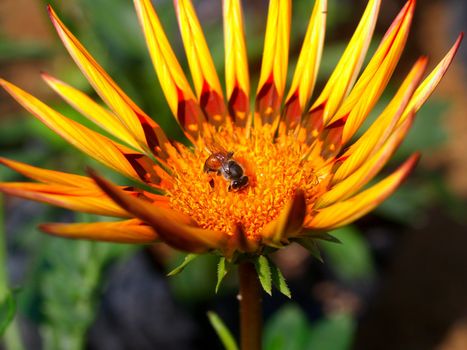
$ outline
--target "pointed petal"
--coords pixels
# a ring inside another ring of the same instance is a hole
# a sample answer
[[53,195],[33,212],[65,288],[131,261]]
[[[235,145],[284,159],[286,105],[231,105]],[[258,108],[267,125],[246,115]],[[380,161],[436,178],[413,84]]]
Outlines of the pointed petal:
[[144,151],[139,144],[128,130],[114,114],[92,100],[89,96],[67,84],[43,72],[42,76],[46,83],[69,104],[87,118],[103,129],[139,151],[144,153]]
[[61,185],[54,185],[35,183],[30,183],[13,182],[9,183],[0,183],[0,192],[39,202],[46,203],[68,209],[73,211],[77,211],[99,215],[121,217],[130,217],[130,214],[114,203],[111,199],[104,195],[101,191],[89,189],[84,189]]
[[285,108],[284,115],[286,126],[291,129],[295,128],[300,122],[301,115],[313,91],[321,60],[324,41],[327,11],[327,0],[317,0],[315,4],[295,70],[292,82],[285,104]]
[[234,252],[247,253],[253,253],[258,251],[261,241],[258,239],[249,239],[244,229],[243,225],[239,223],[234,229],[232,235],[229,236],[226,243],[225,248],[222,249],[222,254],[228,259],[232,259]]
[[304,191],[298,190],[295,195],[287,204],[281,212],[277,219],[276,219],[265,226],[261,235],[265,243],[274,246],[281,246],[281,242],[285,239],[292,237],[301,231],[306,213],[307,209]]
[[202,129],[201,124],[204,120],[204,116],[197,102],[193,92],[165,34],[159,19],[152,5],[150,0],[134,0],[135,6],[141,26],[143,30],[154,67],[166,99],[172,112],[183,129],[190,135],[196,138]]
[[310,112],[324,104],[323,121],[325,123],[332,117],[339,107],[341,103],[350,90],[357,77],[361,67],[372,37],[378,14],[381,0],[370,0],[357,28],[353,36],[331,76],[322,92],[310,109]]
[[83,176],[67,173],[39,168],[20,162],[0,157],[0,163],[29,178],[37,181],[49,184],[54,184],[80,188],[96,188],[94,181],[90,178]]
[[344,161],[338,161],[340,164],[332,179],[332,184],[342,181],[360,167],[366,159],[378,151],[393,131],[395,126],[405,110],[426,69],[427,61],[426,57],[423,57],[418,60],[392,100],[378,118],[354,144],[340,157]]
[[162,156],[164,144],[168,142],[165,135],[160,127],[137,106],[117,85],[104,70],[92,57],[60,20],[50,6],[48,6],[49,16],[66,48],[74,60],[95,90],[106,104],[113,110],[115,114],[139,143],[144,148],[148,148],[156,154]]
[[419,158],[419,154],[414,154],[400,167],[393,173],[375,185],[349,199],[319,210],[305,219],[305,227],[310,229],[329,230],[343,226],[352,222],[363,216],[376,207],[394,192],[401,183],[408,175],[415,165]]
[[174,0],[178,21],[195,89],[201,107],[207,114],[211,123],[215,125],[220,125],[224,122],[226,115],[226,109],[223,94],[216,70],[199,21],[192,4],[191,0]]
[[223,0],[224,36],[225,64],[226,92],[230,115],[237,125],[244,127],[250,123],[249,98],[250,90],[248,64],[246,48],[242,9],[240,0]]
[[398,127],[394,131],[388,139],[379,150],[364,163],[352,174],[348,177],[335,185],[318,199],[315,206],[316,209],[327,207],[338,201],[346,200],[357,192],[377,175],[393,154],[403,140],[412,124],[414,117],[414,113],[412,113],[412,117],[405,120],[405,122]]
[[198,253],[207,251],[211,249],[220,249],[225,247],[227,236],[220,232],[202,229],[194,226],[191,219],[170,209],[160,208],[152,204],[129,195],[108,181],[102,178],[93,172],[89,174],[96,182],[99,187],[120,206],[155,229],[163,241],[177,249]]
[[271,0],[269,6],[261,70],[258,86],[255,107],[255,122],[257,125],[266,124],[273,124],[273,129],[278,120],[281,104],[286,82],[288,62],[290,32],[291,12],[291,0]]
[[136,180],[156,184],[160,181],[153,168],[155,165],[150,159],[143,155],[139,154],[124,146],[116,143],[98,133],[93,131],[74,121],[65,117],[49,107],[31,95],[10,83],[0,79],[0,85],[26,109],[51,129],[77,148],[116,171]]
[[345,118],[345,124],[343,130],[341,143],[346,144],[358,129],[366,118],[378,100],[388,83],[403,51],[408,35],[413,16],[415,5],[415,0],[409,0],[405,6],[392,24],[366,68],[350,93],[334,116],[330,119],[329,124],[340,121],[340,119]]
[[404,114],[399,121],[399,124],[403,122],[409,115],[409,112],[412,110],[418,111],[432,93],[439,83],[449,67],[455,55],[456,54],[463,39],[464,34],[461,33],[453,46],[443,59],[420,85],[415,92],[413,96],[408,105]]
[[97,241],[136,244],[147,244],[152,243],[158,240],[157,234],[151,227],[144,224],[139,220],[135,219],[130,219],[132,220],[108,222],[84,223],[73,223],[69,224],[63,223],[48,223],[39,225],[39,229],[46,233],[57,236],[73,239],[83,239]]

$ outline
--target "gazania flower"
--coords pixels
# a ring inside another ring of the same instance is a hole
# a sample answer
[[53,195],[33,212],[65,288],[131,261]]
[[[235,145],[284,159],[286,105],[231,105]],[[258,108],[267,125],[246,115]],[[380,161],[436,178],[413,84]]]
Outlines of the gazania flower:
[[389,176],[368,188],[364,188],[383,167],[407,134],[416,113],[432,92],[446,71],[461,41],[461,36],[439,65],[422,81],[428,59],[422,57],[417,61],[390,102],[372,125],[355,141],[354,136],[380,97],[388,83],[404,48],[413,16],[415,1],[409,0],[393,22],[367,66],[360,72],[375,27],[380,1],[370,0],[357,29],[325,87],[311,100],[323,49],[327,8],[327,0],[316,0],[290,86],[286,89],[291,13],[291,0],[270,0],[261,70],[255,95],[250,86],[242,12],[239,0],[224,0],[223,5],[225,57],[225,92],[221,85],[191,0],[175,0],[175,7],[193,84],[189,83],[170,45],[150,0],[135,0],[135,6],[158,78],[171,110],[190,142],[189,146],[168,139],[157,123],[157,116],[148,116],[123,92],[49,7],[50,17],[68,51],[106,106],[100,105],[82,92],[47,74],[42,77],[59,95],[86,117],[112,136],[108,138],[64,116],[13,84],[2,80],[2,85],[14,98],[37,118],[73,145],[110,168],[142,184],[141,188],[116,185],[91,171],[90,177],[42,169],[11,160],[1,159],[3,164],[34,180],[30,182],[0,184],[0,190],[6,193],[63,207],[71,210],[116,217],[123,220],[95,223],[45,224],[40,227],[46,232],[65,237],[132,243],[149,243],[161,240],[178,249],[198,253],[215,250],[229,259],[243,253],[261,255],[266,247],[278,248],[296,240],[303,242],[321,237],[323,232],[348,224],[369,212],[392,193],[415,165],[418,155],[414,154]]

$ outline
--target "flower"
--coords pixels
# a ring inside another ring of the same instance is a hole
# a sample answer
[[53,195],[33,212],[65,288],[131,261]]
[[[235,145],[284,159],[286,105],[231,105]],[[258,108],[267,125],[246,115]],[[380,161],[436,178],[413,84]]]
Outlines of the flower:
[[108,138],[62,115],[15,85],[2,80],[1,84],[19,103],[50,128],[77,148],[114,170],[144,185],[140,188],[116,185],[90,170],[89,177],[42,169],[11,160],[1,159],[2,163],[36,182],[0,183],[0,190],[6,193],[79,211],[125,219],[120,221],[41,225],[43,231],[64,237],[133,243],[149,243],[160,240],[178,249],[198,253],[214,250],[231,259],[236,253],[262,254],[265,247],[280,247],[298,239],[316,239],[323,232],[348,224],[369,212],[392,193],[415,165],[419,154],[414,154],[389,176],[367,189],[363,189],[383,167],[407,134],[416,113],[432,92],[448,68],[459,46],[462,34],[438,66],[422,81],[428,59],[421,57],[415,64],[390,102],[372,125],[353,143],[353,137],[379,99],[392,75],[406,42],[416,2],[409,0],[391,25],[364,71],[359,75],[372,36],[380,5],[380,0],[370,0],[355,33],[323,90],[315,100],[310,101],[318,72],[324,40],[327,0],[316,0],[290,87],[286,93],[291,12],[291,0],[270,0],[261,70],[253,108],[250,109],[250,87],[242,12],[239,0],[223,0],[226,95],[221,86],[198,19],[190,0],[175,0],[175,8],[193,82],[193,90],[177,60],[150,0],[133,0],[161,86],[171,110],[191,143],[190,147],[168,139],[156,121],[143,112],[116,84],[49,7],[50,17],[67,50],[108,108],[103,107],[82,92],[47,74],[42,77],[57,93],[82,114],[114,137]]

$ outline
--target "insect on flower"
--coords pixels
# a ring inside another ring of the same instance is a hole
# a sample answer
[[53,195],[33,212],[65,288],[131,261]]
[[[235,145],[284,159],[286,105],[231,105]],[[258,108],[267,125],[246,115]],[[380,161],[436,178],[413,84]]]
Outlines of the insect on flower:
[[215,149],[211,147],[210,152],[211,152],[210,156],[206,160],[203,167],[204,172],[214,172],[222,176],[229,182],[228,191],[241,189],[248,185],[249,179],[244,173],[243,167],[233,158],[234,152],[228,151],[217,145]]
[[[71,210],[121,218],[119,221],[41,225],[42,231],[65,237],[145,244],[160,240],[180,250],[198,253],[214,251],[231,260],[240,254],[261,255],[267,247],[275,249],[296,241],[314,240],[320,233],[343,226],[365,215],[392,194],[414,166],[418,158],[416,152],[390,175],[373,185],[368,187],[404,139],[412,124],[416,113],[431,94],[447,70],[461,42],[462,34],[440,63],[423,79],[428,62],[426,57],[419,58],[403,80],[398,90],[370,127],[354,142],[355,136],[386,88],[400,58],[407,39],[415,8],[415,0],[409,0],[393,21],[367,65],[362,69],[375,26],[381,1],[369,0],[362,17],[340,60],[322,90],[312,99],[323,49],[327,12],[327,0],[316,0],[290,84],[286,91],[292,0],[270,0],[262,61],[256,95],[251,92],[242,12],[240,0],[223,0],[225,71],[225,95],[219,79],[192,2],[188,0],[175,0],[174,4],[193,84],[191,85],[176,57],[150,0],[134,0],[135,7],[160,84],[171,111],[191,143],[187,146],[167,138],[157,121],[139,108],[119,87],[49,7],[50,18],[67,50],[105,105],[99,103],[81,91],[47,74],[42,77],[58,94],[84,116],[115,138],[109,138],[61,114],[13,84],[2,80],[0,84],[33,115],[74,146],[110,168],[141,184],[141,188],[115,185],[93,171],[86,176],[43,169],[8,159],[0,159],[3,164],[30,178],[33,182],[0,183],[0,191],[10,194],[63,207]],[[218,173],[222,176],[213,176],[216,186],[211,186],[203,170]],[[222,149],[208,150],[221,139]]]

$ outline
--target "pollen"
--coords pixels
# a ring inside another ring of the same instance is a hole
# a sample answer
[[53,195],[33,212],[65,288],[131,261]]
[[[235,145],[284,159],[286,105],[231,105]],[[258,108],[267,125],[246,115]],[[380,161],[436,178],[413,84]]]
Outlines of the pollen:
[[[192,217],[201,227],[224,232],[230,236],[240,224],[249,239],[260,240],[263,227],[276,218],[287,203],[291,200],[298,189],[305,192],[308,208],[324,187],[326,177],[316,175],[315,170],[319,164],[306,158],[308,146],[302,143],[293,135],[274,137],[267,127],[251,129],[249,137],[244,136],[244,130],[212,130],[210,140],[200,139],[193,149],[177,143],[168,164],[172,171],[170,183],[166,191],[170,199],[170,207]],[[233,160],[240,164],[249,180],[248,185],[236,191],[229,191],[229,181],[219,174],[203,172],[204,163],[213,151],[209,149],[212,144],[233,153]]]

